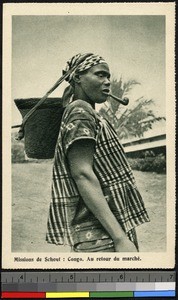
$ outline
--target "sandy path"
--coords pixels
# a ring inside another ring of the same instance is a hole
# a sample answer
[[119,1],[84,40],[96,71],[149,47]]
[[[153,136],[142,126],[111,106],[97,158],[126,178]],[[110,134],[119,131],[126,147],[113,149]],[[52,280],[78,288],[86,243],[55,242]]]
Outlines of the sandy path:
[[[45,243],[45,236],[50,196],[51,174],[51,162],[37,163],[15,164],[12,165],[12,193],[13,197],[12,202],[12,252],[66,252],[70,251],[70,247],[58,246]],[[144,199],[151,221],[151,222],[138,227],[137,230],[140,247],[140,251],[157,252],[165,251],[166,247],[166,176],[153,173],[141,172],[136,171],[134,172],[139,189]]]

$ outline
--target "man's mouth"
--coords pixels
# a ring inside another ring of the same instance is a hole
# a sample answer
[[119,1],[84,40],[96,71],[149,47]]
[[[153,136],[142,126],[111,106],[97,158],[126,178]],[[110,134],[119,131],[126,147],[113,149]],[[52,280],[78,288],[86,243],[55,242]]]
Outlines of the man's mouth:
[[109,94],[110,90],[109,89],[105,89],[101,91],[103,92],[103,93],[107,95]]

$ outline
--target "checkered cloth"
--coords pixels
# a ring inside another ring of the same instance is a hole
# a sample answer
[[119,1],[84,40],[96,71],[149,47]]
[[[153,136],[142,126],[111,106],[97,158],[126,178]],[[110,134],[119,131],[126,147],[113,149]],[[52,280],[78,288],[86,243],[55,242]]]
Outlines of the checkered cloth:
[[[83,72],[83,71],[87,70],[96,65],[102,63],[106,63],[106,62],[101,56],[90,53],[85,53],[87,54],[78,54],[74,56],[68,61],[67,60],[67,64],[63,70],[63,75],[73,68],[75,68],[74,69],[65,80],[69,82],[69,83],[73,85],[73,78],[74,74]],[[79,59],[83,61],[82,62],[78,64],[79,60]],[[75,67],[76,65],[76,69]]]
[[64,113],[55,153],[55,157],[53,170],[52,197],[49,210],[48,227],[46,238],[49,243],[60,244],[69,244],[75,248],[78,244],[89,245],[96,245],[95,251],[99,246],[103,246],[104,241],[108,241],[108,238],[112,242],[108,233],[92,213],[86,206],[69,171],[67,159],[67,152],[72,143],[80,139],[84,140],[88,139],[96,141],[93,167],[96,175],[99,181],[106,200],[111,210],[127,235],[135,244],[138,249],[138,246],[135,231],[135,227],[149,220],[142,198],[138,190],[130,167],[126,159],[123,148],[119,142],[117,135],[110,123],[101,117],[93,109],[91,105],[81,100],[76,100],[67,106]]

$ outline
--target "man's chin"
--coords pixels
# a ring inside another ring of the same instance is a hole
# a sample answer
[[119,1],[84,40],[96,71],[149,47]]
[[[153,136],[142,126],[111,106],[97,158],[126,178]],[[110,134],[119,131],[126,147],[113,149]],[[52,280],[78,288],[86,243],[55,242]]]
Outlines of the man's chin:
[[102,98],[104,97],[101,98],[96,100],[95,103],[100,104],[106,102],[107,98],[107,97]]

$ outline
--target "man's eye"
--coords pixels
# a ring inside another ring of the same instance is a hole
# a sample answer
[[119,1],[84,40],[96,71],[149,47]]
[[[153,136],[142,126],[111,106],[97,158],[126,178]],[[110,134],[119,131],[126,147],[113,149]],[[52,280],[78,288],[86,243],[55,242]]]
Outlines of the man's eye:
[[105,76],[101,73],[98,73],[98,77],[103,77]]

